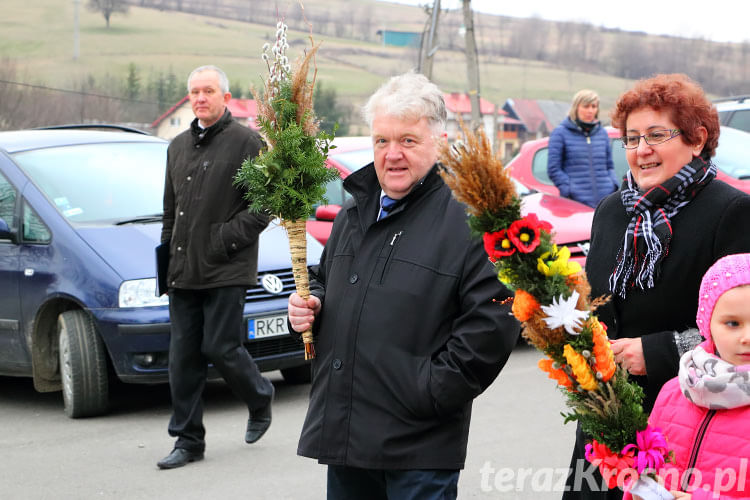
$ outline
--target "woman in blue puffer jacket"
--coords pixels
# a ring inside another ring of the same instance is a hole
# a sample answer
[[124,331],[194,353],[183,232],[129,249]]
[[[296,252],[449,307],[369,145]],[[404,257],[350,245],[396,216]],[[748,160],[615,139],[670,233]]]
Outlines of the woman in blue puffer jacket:
[[595,208],[600,200],[617,189],[619,184],[615,175],[610,142],[607,132],[598,120],[599,104],[599,97],[593,90],[581,90],[574,96],[569,116],[550,134],[547,172],[549,176],[559,190],[561,196],[570,198]]

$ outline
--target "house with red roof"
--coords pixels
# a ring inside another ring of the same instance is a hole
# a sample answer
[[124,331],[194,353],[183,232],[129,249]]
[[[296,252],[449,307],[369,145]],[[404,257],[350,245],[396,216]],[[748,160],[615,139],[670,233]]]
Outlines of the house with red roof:
[[570,103],[561,101],[529,99],[514,99],[508,98],[502,109],[511,117],[519,121],[522,125],[520,132],[520,137],[521,142],[549,136],[552,131],[563,121],[568,114],[570,107]]
[[[170,140],[183,131],[187,129],[195,117],[190,104],[188,95],[187,95],[154,121],[151,125],[155,135]],[[235,120],[255,130],[259,128],[256,121],[257,115],[257,102],[252,99],[247,99],[231,98],[227,105],[228,108]]]
[[[521,146],[518,139],[519,129],[522,125],[518,120],[512,117],[505,111],[491,102],[480,97],[480,112],[483,129],[502,159],[508,159]],[[447,121],[446,128],[449,141],[455,140],[458,135],[459,127],[459,119],[468,125],[471,120],[471,103],[468,93],[444,93],[447,112]]]

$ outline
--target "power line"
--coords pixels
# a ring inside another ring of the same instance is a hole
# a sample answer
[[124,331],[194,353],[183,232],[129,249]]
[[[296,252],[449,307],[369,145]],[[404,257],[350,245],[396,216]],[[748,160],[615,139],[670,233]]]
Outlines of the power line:
[[42,90],[79,95],[90,97],[96,97],[132,103],[139,103],[159,106],[167,103],[153,102],[114,96],[110,96],[101,94],[97,94],[81,91],[55,88],[42,85],[30,84],[28,83],[11,81],[0,79],[0,83],[1,83]]

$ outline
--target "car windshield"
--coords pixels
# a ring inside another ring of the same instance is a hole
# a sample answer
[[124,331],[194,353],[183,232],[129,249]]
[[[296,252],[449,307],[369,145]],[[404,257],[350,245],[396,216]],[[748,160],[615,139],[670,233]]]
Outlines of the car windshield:
[[13,158],[65,218],[75,223],[106,221],[116,222],[147,221],[161,216],[167,143],[132,142],[128,143],[107,143],[76,145],[25,151],[14,154]]
[[373,162],[373,151],[372,147],[360,150],[356,150],[339,153],[335,153],[335,150],[331,151],[331,158],[341,164],[351,172],[353,172]]
[[750,162],[748,162],[748,158],[747,152],[750,147],[750,133],[727,127],[721,127],[719,142],[719,146],[716,151],[716,154],[713,160],[717,167],[729,176],[740,179],[750,179]]

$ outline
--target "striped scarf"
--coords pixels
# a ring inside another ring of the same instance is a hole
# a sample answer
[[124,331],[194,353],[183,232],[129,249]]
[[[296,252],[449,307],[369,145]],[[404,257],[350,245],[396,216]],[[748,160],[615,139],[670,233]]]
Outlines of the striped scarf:
[[662,259],[668,255],[672,234],[671,218],[693,199],[702,188],[716,176],[716,167],[712,162],[696,157],[673,177],[643,193],[639,190],[629,170],[621,187],[621,199],[627,213],[631,218],[626,231],[623,244],[618,254],[615,268],[609,279],[609,286],[612,293],[624,298],[631,287],[636,286],[642,290],[654,287],[654,281],[658,276]]

